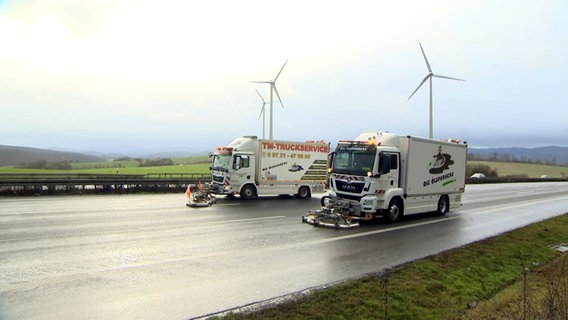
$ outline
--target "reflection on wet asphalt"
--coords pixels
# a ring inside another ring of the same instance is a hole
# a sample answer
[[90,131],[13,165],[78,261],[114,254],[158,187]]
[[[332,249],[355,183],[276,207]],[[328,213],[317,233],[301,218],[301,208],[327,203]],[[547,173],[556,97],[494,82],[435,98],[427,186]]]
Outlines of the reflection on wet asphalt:
[[397,224],[368,223],[358,228],[346,230],[316,228],[301,222],[301,217],[310,209],[320,208],[319,199],[267,198],[244,202],[222,198],[217,204],[206,208],[187,208],[183,194],[0,198],[0,319],[44,319],[110,318],[115,319],[185,319],[263,300],[381,270],[411,260],[433,254],[568,211],[568,183],[544,183],[540,184],[482,185],[467,186],[463,207],[443,217],[428,214],[409,218]]

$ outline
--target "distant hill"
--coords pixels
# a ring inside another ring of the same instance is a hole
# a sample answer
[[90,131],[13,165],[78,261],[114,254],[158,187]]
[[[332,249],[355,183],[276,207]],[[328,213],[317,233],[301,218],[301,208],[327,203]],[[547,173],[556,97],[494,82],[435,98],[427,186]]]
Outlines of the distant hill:
[[[469,159],[512,162],[528,162],[561,165],[568,165],[568,147],[548,146],[549,147],[526,148],[498,147],[500,148],[477,148],[469,147],[468,151]],[[50,162],[70,161],[73,162],[95,162],[118,157],[100,154],[95,155],[75,152],[58,151],[26,147],[0,145],[0,166],[16,166],[25,163],[30,163],[44,160]],[[164,152],[144,156],[143,158],[160,158],[183,157],[208,154],[205,152],[200,153],[180,152]]]
[[103,161],[102,157],[72,152],[57,151],[27,147],[11,146],[0,145],[0,166],[15,166],[26,163],[30,163],[39,161],[56,162],[66,161],[75,162],[92,162]]
[[512,162],[528,162],[559,165],[568,165],[568,147],[548,146],[547,147],[527,148],[499,147],[501,148],[468,148],[468,153],[478,159],[478,157],[486,160]]

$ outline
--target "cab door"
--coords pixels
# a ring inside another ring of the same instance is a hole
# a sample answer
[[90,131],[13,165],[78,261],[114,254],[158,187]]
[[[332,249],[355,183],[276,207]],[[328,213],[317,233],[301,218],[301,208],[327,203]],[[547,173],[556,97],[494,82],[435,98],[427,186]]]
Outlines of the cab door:
[[399,153],[394,152],[382,151],[379,155],[379,173],[381,174],[380,179],[380,186],[384,188],[398,188],[400,181],[400,170]]
[[254,168],[255,170],[254,158],[252,155],[244,154],[239,154],[234,156],[233,163],[233,171],[234,173],[231,179],[231,184],[234,186],[241,186],[248,182],[254,182]]

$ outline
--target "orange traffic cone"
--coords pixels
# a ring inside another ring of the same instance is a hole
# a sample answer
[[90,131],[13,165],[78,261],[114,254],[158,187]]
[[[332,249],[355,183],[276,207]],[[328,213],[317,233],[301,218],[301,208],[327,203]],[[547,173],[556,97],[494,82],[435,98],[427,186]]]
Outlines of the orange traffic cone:
[[186,190],[185,194],[187,198],[190,198],[191,192],[190,188],[192,187],[189,185],[188,186]]

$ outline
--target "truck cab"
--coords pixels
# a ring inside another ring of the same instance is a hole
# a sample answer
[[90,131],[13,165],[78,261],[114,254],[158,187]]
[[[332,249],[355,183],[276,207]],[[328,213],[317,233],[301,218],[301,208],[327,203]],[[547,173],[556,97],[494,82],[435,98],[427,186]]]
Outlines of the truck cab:
[[374,215],[378,209],[386,209],[385,200],[395,195],[402,195],[403,191],[400,187],[400,151],[395,147],[377,145],[374,140],[355,140],[351,141],[340,141],[332,157],[330,184],[334,192],[333,196],[359,201],[361,205],[361,211],[369,215]]
[[254,189],[245,187],[245,192],[241,191],[242,187],[248,184],[254,184],[255,170],[255,160],[254,153],[250,152],[235,152],[233,147],[218,147],[213,157],[211,166],[212,186],[213,193],[227,195],[231,196],[240,193],[243,198],[249,199],[255,196]]
[[[444,141],[398,135],[386,132],[366,132],[351,140],[339,141],[335,150],[331,155],[330,176],[331,191],[328,196],[332,198],[347,199],[358,204],[352,208],[354,215],[362,219],[371,219],[377,216],[382,216],[391,221],[399,220],[403,214],[413,214],[432,211],[437,211],[444,215],[449,209],[461,206],[461,194],[464,190],[466,146]],[[321,205],[326,205],[324,199]]]

